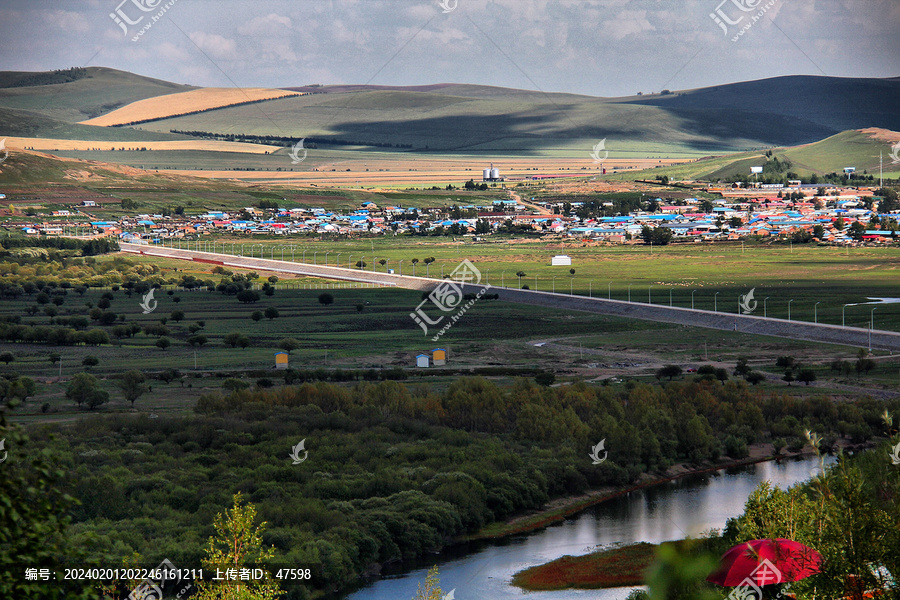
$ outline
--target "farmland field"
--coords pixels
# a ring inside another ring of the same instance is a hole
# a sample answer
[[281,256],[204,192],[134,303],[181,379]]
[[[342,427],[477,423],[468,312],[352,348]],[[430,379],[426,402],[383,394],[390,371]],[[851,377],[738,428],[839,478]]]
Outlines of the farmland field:
[[99,117],[82,122],[81,124],[107,127],[121,125],[141,121],[161,119],[188,112],[216,109],[240,103],[274,99],[301,95],[295,92],[262,88],[202,88],[200,89],[149,98],[132,103]]

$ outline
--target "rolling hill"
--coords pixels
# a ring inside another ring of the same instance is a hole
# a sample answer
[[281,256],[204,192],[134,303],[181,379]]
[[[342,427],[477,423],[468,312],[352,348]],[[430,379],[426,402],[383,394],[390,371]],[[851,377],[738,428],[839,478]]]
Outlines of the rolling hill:
[[[104,114],[131,103],[148,98],[192,90],[197,88],[145,77],[131,73],[102,67],[81,68],[83,75],[74,80],[56,84],[53,78],[44,73],[0,72],[0,110],[15,109],[71,123],[77,123]],[[36,85],[21,85],[35,81]]]
[[[165,141],[204,138],[286,145],[303,137],[322,148],[357,150],[383,149],[430,154],[585,157],[596,142],[604,139],[611,158],[690,157],[808,144],[849,131],[873,127],[900,131],[900,79],[837,78],[798,76],[728,84],[707,88],[619,98],[604,98],[464,84],[438,84],[409,87],[345,85],[256,90],[259,103],[228,106],[236,99],[247,99],[247,90],[217,90],[178,85],[102,67],[49,73],[0,73],[0,136],[128,142]],[[796,163],[815,169],[824,155],[814,156],[799,154]],[[147,118],[155,120],[130,127],[99,127]],[[91,156],[103,160],[120,160],[119,156]],[[233,156],[227,158],[229,167],[240,167]],[[182,156],[168,164],[186,164]],[[277,98],[297,91],[305,95]]]

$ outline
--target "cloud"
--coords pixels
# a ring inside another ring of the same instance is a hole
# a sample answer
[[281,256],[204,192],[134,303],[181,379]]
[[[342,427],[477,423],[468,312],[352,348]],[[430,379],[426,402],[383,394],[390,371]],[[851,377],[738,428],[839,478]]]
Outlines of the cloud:
[[211,34],[200,31],[196,31],[189,34],[190,39],[204,52],[214,59],[232,60],[238,58],[237,46],[235,41],[216,34]]
[[245,24],[238,27],[237,32],[242,35],[249,36],[270,36],[279,30],[292,29],[292,18],[274,13],[273,13],[263,16],[255,17]]
[[609,20],[604,23],[601,30],[602,34],[616,40],[621,40],[629,36],[649,31],[655,31],[655,27],[649,22],[646,10],[622,10],[614,18]]

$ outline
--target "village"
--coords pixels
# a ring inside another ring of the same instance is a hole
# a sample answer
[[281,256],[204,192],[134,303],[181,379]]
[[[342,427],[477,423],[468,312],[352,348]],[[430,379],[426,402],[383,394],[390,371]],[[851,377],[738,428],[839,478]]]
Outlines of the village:
[[640,209],[616,215],[613,201],[540,201],[522,202],[514,192],[509,200],[495,200],[490,206],[466,204],[464,199],[447,197],[445,207],[422,208],[364,202],[355,210],[338,211],[315,207],[287,208],[246,207],[236,211],[208,211],[197,215],[175,214],[140,214],[112,220],[93,220],[97,202],[90,200],[52,212],[52,218],[39,223],[8,221],[6,226],[30,235],[92,235],[115,236],[126,242],[151,244],[169,240],[195,240],[215,234],[289,236],[327,235],[342,236],[411,234],[437,236],[446,235],[475,237],[501,232],[529,235],[567,237],[620,244],[652,241],[647,232],[661,228],[665,235],[652,237],[662,242],[738,240],[749,238],[788,238],[802,242],[814,240],[833,244],[888,243],[895,241],[900,206],[894,198],[877,197],[878,188],[805,183],[795,180],[783,185],[745,183],[700,186],[688,181],[680,185],[704,192],[707,197],[669,198],[645,194]]

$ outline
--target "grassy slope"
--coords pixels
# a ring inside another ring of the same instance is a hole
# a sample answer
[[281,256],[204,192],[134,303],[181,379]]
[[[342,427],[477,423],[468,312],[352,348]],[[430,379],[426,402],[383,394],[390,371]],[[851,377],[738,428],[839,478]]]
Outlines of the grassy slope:
[[[101,67],[90,67],[86,78],[64,84],[11,88],[0,88],[0,108],[9,108],[29,111],[72,123],[91,118],[110,111],[132,102],[147,98],[190,90],[192,87],[149,78],[127,72]],[[0,73],[1,81],[5,73]]]
[[[865,170],[877,176],[879,165],[879,153],[884,153],[885,176],[896,176],[898,168],[890,162],[891,145],[856,129],[839,133],[814,143],[791,147],[774,149],[775,155],[781,158],[788,158],[793,164],[792,170],[803,176],[836,172],[840,173],[844,167],[854,166],[860,174]],[[652,177],[666,175],[674,178],[715,180],[736,175],[747,175],[750,166],[763,165],[766,159],[760,151],[738,153],[706,159],[697,162],[653,169]],[[632,179],[641,174],[624,173],[610,176],[614,179]],[[900,133],[895,133],[896,140],[900,140]]]

